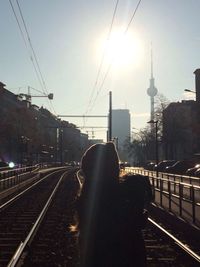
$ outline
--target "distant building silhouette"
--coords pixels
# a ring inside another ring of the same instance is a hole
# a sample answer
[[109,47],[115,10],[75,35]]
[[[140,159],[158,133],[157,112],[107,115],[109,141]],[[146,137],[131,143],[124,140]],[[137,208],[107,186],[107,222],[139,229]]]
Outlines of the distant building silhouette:
[[130,127],[131,129],[130,120],[130,114],[128,109],[113,109],[112,112],[112,135],[118,149],[119,154],[121,159],[123,160],[127,160],[127,156],[125,153],[124,149],[124,145],[126,140],[129,140],[130,136]]
[[196,101],[199,105],[200,103],[200,69],[196,69],[194,72],[195,76],[195,81],[196,95]]
[[163,115],[163,140],[165,159],[184,159],[191,158],[197,156],[200,152],[200,99],[200,69],[198,69],[194,72],[196,83],[196,101],[192,100],[185,100],[181,102],[172,103],[164,110]]
[[79,161],[84,151],[89,145],[88,136],[81,133],[74,124],[62,120],[58,118],[45,108],[30,104],[30,101],[24,100],[20,95],[16,95],[6,89],[4,83],[0,82],[0,160],[8,161],[8,162],[12,161],[16,163],[27,164],[39,162],[68,161],[74,160]]
[[93,145],[99,143],[104,143],[104,140],[102,139],[89,139],[89,141],[88,139],[89,145]]

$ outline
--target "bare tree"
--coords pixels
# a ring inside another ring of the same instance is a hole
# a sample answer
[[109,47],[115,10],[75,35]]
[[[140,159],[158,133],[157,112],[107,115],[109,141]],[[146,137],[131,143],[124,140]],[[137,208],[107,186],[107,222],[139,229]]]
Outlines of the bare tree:
[[155,99],[155,114],[156,114],[155,118],[158,122],[157,127],[158,127],[157,131],[157,136],[158,140],[156,140],[155,132],[155,128],[152,132],[152,128],[149,125],[139,131],[132,139],[132,141],[128,140],[126,142],[126,146],[125,144],[126,149],[134,164],[135,165],[139,166],[143,165],[143,166],[149,161],[155,161],[156,157],[156,142],[158,142],[158,146],[161,153],[162,147],[163,123],[163,111],[166,109],[170,102],[169,101],[164,95],[160,94],[158,94]]
[[144,166],[148,160],[152,158],[152,153],[153,155],[152,148],[152,142],[154,141],[154,137],[151,131],[149,126],[147,126],[139,131],[132,139],[131,141],[127,139],[125,146],[126,151],[128,152],[129,156],[132,160],[134,166]]

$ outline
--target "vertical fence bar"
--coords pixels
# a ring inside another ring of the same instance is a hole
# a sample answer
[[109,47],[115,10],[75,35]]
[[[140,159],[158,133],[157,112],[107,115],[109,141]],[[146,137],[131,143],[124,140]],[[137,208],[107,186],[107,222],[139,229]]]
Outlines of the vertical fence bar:
[[179,183],[179,214],[182,218],[182,198],[183,196],[182,185],[183,184]]
[[157,179],[159,179],[160,185],[160,204],[162,207],[162,201],[163,195],[162,197],[163,185],[163,180],[158,178],[157,176]]
[[195,203],[195,190],[193,185],[191,188],[191,194],[192,208],[192,220],[195,225],[196,220],[196,216]]
[[155,186],[155,177],[150,177],[152,178],[153,192],[153,198],[155,201],[155,191],[156,193]]
[[169,180],[168,181],[168,186],[169,200],[169,211],[171,211],[171,184]]
[[174,185],[174,195],[176,192],[176,184],[175,175],[173,175]]
[[189,189],[189,197],[192,202],[193,196],[193,192],[192,194],[193,186],[190,186]]
[[158,179],[160,178],[156,177],[156,185],[157,189],[159,186]]
[[4,181],[4,189],[6,189],[6,182],[7,184],[6,179],[2,180]]

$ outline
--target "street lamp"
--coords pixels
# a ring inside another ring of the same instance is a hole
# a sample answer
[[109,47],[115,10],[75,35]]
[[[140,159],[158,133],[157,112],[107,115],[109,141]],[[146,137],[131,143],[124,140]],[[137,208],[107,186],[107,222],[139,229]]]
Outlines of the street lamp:
[[184,89],[185,92],[194,93],[196,97],[196,91],[188,89]]
[[[151,120],[146,123],[155,124],[155,146],[156,160],[156,164],[157,166],[159,161],[158,146],[158,120],[154,121],[155,120]],[[158,171],[156,168],[156,176],[158,176]]]
[[184,89],[184,91],[189,92],[196,93],[196,91],[188,89]]

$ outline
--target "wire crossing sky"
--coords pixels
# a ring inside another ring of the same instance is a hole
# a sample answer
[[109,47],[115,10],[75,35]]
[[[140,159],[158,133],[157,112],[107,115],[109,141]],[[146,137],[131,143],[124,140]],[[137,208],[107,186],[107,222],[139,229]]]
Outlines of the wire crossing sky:
[[[87,111],[91,112],[94,107],[96,101],[100,93],[105,82],[110,71],[112,67],[114,58],[111,58],[111,60],[108,66],[105,74],[97,92],[93,102],[91,105],[90,109]],[[120,33],[120,38],[123,38],[127,33],[130,26],[134,18],[139,6],[141,2],[141,0],[139,0],[139,1],[127,26],[124,32],[123,31],[121,35]],[[117,1],[115,8],[113,17],[107,40],[109,46],[110,38],[112,42],[112,36],[111,36],[113,25],[114,19],[116,12],[118,4],[119,1]],[[100,68],[102,67],[102,64],[105,57],[107,47],[105,47],[103,52],[103,56],[100,64]],[[99,70],[98,74],[99,74],[101,69]],[[115,40],[118,41],[120,40]],[[114,46],[113,49],[115,46],[114,44]]]
[[[97,75],[92,91],[88,105],[87,109],[85,113],[86,114],[88,113],[90,105],[91,105],[94,93],[96,89],[98,82],[101,71],[103,65],[106,52],[106,47],[104,47],[103,53],[101,59],[97,74]],[[108,34],[106,40],[106,41],[110,41],[109,40],[112,30],[114,21],[117,10],[118,5],[119,1],[120,0],[117,0],[115,6],[111,22]]]
[[[195,89],[194,76],[193,71],[200,67],[200,36],[199,29],[200,19],[199,15],[200,1],[196,0],[158,0],[147,1],[129,0],[118,1],[114,0],[78,0],[70,1],[56,0],[1,0],[0,5],[1,22],[0,27],[1,40],[0,47],[0,70],[1,76],[0,81],[6,84],[6,88],[15,93],[27,93],[28,86],[46,92],[54,93],[53,107],[57,114],[81,114],[88,113],[100,115],[108,113],[108,91],[112,91],[113,99],[113,108],[128,108],[132,115],[132,128],[144,128],[150,116],[150,102],[146,91],[149,86],[151,54],[151,44],[152,42],[154,73],[155,83],[159,93],[163,94],[171,101],[179,101],[195,97],[183,92],[185,88]],[[107,121],[103,119],[96,120],[88,119],[85,125],[107,126]],[[32,100],[36,104],[51,109],[46,98]],[[84,125],[83,119],[73,118],[66,119],[78,126]],[[95,133],[95,137],[105,137],[106,132]],[[106,42],[112,24],[112,29],[109,39],[109,46]],[[107,46],[101,67],[102,57],[106,44]],[[134,17],[133,24],[130,20],[136,10]],[[128,28],[127,34],[123,37],[123,33]],[[21,29],[16,21],[16,17],[19,21]],[[16,14],[15,18],[11,4]],[[98,91],[98,97],[94,103]],[[37,63],[34,57],[35,52]]]

